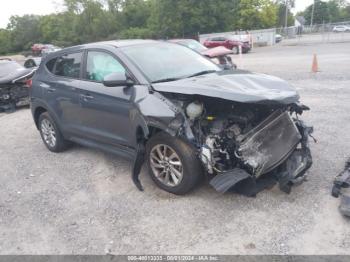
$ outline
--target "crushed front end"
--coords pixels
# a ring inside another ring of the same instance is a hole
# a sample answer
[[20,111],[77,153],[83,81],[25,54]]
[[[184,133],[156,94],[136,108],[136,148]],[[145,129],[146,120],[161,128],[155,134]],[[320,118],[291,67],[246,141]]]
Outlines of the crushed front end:
[[29,105],[29,85],[31,77],[35,74],[35,69],[27,69],[22,66],[15,61],[7,60],[0,60],[0,112],[4,111],[9,112],[14,112],[17,106]]
[[17,106],[28,105],[29,105],[29,90],[27,84],[24,82],[18,82],[16,83],[12,83],[0,84],[0,111],[3,111],[10,112],[15,110]]
[[254,196],[260,191],[277,183],[282,191],[289,193],[293,185],[299,184],[305,180],[305,172],[312,166],[312,159],[308,141],[314,129],[305,125],[298,117],[307,107],[296,103],[288,105],[270,104],[254,104],[240,103],[219,99],[215,99],[199,96],[190,98],[186,96],[180,97],[176,95],[176,100],[170,99],[175,103],[183,108],[194,136],[193,142],[198,149],[199,157],[211,179],[210,184],[218,191],[223,193],[229,190],[235,191],[250,196]]

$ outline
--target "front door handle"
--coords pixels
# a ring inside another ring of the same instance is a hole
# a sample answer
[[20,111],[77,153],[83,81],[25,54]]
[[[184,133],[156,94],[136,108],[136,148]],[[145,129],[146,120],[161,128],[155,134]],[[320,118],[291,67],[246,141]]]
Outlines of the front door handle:
[[84,95],[81,95],[81,97],[84,101],[88,101],[94,99],[94,97],[88,94]]

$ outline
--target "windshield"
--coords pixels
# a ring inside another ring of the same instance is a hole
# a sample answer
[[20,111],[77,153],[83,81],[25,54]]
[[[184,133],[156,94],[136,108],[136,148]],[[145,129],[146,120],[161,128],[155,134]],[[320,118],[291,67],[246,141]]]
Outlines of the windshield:
[[136,45],[122,48],[123,52],[135,63],[151,82],[172,81],[196,75],[204,72],[208,73],[218,71],[221,69],[216,65],[196,52],[186,47],[180,45],[167,43],[156,43],[154,44]]
[[190,48],[199,52],[206,50],[207,50],[207,48],[198,42],[194,40],[186,40],[188,41],[184,41],[178,42],[181,44]]

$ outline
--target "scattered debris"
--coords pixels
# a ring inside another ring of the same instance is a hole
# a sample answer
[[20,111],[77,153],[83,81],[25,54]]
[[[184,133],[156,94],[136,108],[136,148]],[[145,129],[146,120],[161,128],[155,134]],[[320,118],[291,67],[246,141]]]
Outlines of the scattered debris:
[[254,243],[250,243],[244,246],[246,250],[247,249],[256,249],[256,247]]
[[346,195],[342,195],[341,203],[339,207],[340,212],[345,216],[346,216],[350,217],[350,196]]
[[350,186],[350,157],[346,162],[344,171],[343,171],[335,178],[334,183],[332,190],[332,196],[338,198],[341,194],[341,202],[339,207],[339,211],[345,216],[346,216],[350,217],[350,195],[347,195],[342,192],[342,188],[349,188]]

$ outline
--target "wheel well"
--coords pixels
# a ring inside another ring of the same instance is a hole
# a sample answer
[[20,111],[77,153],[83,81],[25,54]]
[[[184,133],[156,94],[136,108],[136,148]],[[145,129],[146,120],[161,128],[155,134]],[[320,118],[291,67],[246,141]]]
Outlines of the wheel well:
[[136,142],[138,143],[140,142],[144,144],[153,136],[157,133],[158,133],[164,130],[161,129],[153,126],[148,126],[148,132],[149,130],[147,137],[143,129],[139,126],[137,127],[136,136]]
[[148,128],[149,130],[148,139],[158,133],[164,131],[161,129],[153,126],[149,126]]
[[39,125],[38,121],[39,123],[39,118],[42,113],[46,112],[48,111],[44,108],[42,107],[38,107],[35,109],[34,116],[34,120],[37,127],[37,129]]

